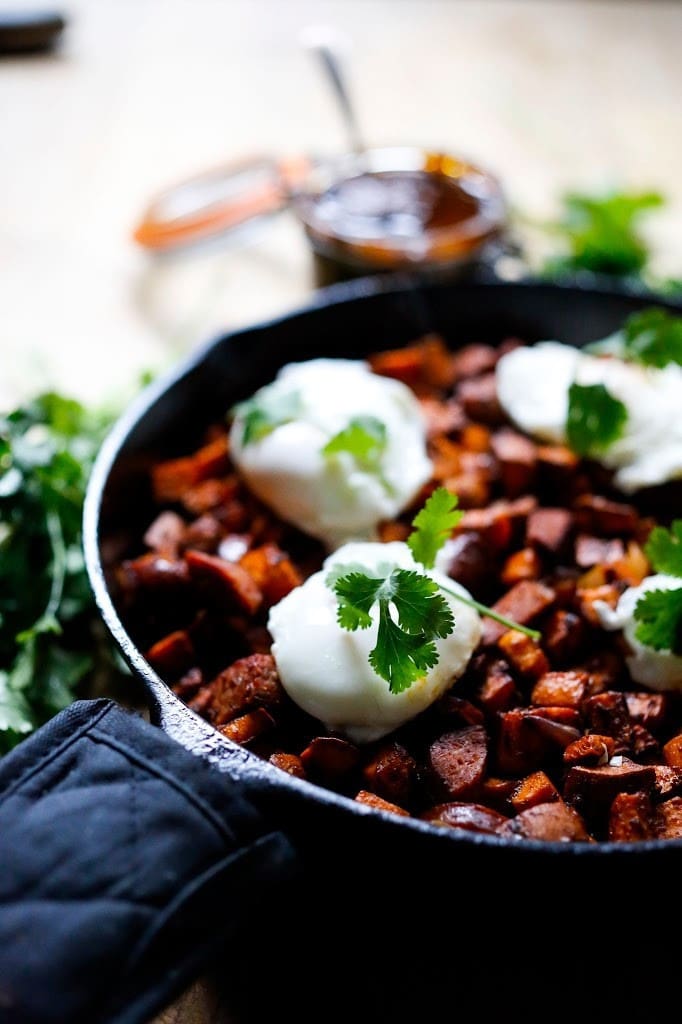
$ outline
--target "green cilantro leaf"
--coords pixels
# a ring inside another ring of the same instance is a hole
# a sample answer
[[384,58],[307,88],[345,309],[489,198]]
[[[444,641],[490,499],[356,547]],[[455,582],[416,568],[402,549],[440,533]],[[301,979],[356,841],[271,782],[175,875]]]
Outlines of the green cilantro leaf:
[[233,413],[242,420],[242,444],[246,445],[259,441],[274,431],[277,427],[293,421],[301,415],[302,404],[299,392],[282,392],[271,386],[260,389],[252,398],[235,405]]
[[662,368],[671,363],[682,365],[682,316],[676,316],[661,308],[652,307],[630,316],[624,325],[621,333],[624,358],[635,360],[647,366]]
[[401,693],[437,663],[438,657],[434,639],[447,637],[454,628],[454,616],[436,581],[416,571],[389,567],[385,574],[378,576],[362,573],[352,566],[350,571],[343,575],[334,574],[327,577],[327,584],[336,594],[338,601],[337,619],[341,628],[352,631],[367,628],[372,624],[371,609],[377,602],[379,607],[379,622],[376,645],[370,653],[369,660],[376,673],[389,683],[390,693]]
[[640,642],[656,650],[671,651],[678,655],[682,654],[682,588],[667,590],[651,590],[644,593],[635,606],[634,617],[638,624],[635,635]]
[[566,254],[551,260],[545,269],[550,274],[573,272],[582,270],[615,275],[637,274],[645,268],[649,259],[649,250],[639,231],[639,223],[643,215],[662,206],[664,201],[659,193],[649,192],[645,193],[615,193],[599,196],[571,192],[564,197],[560,219],[548,226],[548,230],[561,239]]
[[579,455],[587,456],[601,452],[622,436],[627,418],[627,407],[609,392],[603,384],[581,385],[574,382],[569,389],[568,414],[566,428],[568,444]]
[[414,558],[428,569],[433,567],[438,552],[462,518],[463,512],[457,509],[458,500],[457,496],[442,486],[433,492],[413,521],[414,530],[407,541]]
[[656,572],[682,577],[682,519],[677,519],[672,522],[670,531],[661,526],[654,527],[644,547],[644,551]]
[[359,465],[374,470],[386,449],[387,439],[386,425],[380,420],[372,416],[362,416],[350,420],[348,426],[332,437],[322,450],[324,455],[328,456],[343,452],[350,453]]

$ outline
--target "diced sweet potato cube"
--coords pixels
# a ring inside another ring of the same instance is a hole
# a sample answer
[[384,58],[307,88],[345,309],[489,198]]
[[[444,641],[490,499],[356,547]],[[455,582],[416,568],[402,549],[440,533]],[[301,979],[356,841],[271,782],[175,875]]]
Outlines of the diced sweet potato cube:
[[470,418],[492,426],[496,426],[504,421],[504,414],[498,399],[495,373],[488,373],[483,375],[463,380],[459,385],[457,391],[457,397],[463,407],[465,412]]
[[491,441],[492,450],[498,462],[500,479],[505,493],[508,497],[515,498],[529,490],[535,477],[537,461],[536,446],[525,436],[509,428],[503,428],[494,434]]
[[664,757],[667,765],[673,767],[678,767],[682,766],[682,732],[671,739],[664,745],[663,750]]
[[371,355],[369,361],[374,372],[400,380],[415,389],[419,384],[442,390],[451,387],[454,381],[453,356],[438,335],[427,335],[419,343],[400,349],[390,350]]
[[414,388],[420,379],[423,365],[423,353],[418,345],[412,345],[401,349],[389,350],[373,354],[368,358],[372,369],[377,374],[397,379]]
[[411,527],[406,523],[398,521],[387,521],[389,522],[380,523],[377,528],[380,542],[385,543],[389,543],[395,541],[405,541],[412,531]]
[[561,477],[572,477],[579,464],[579,457],[570,449],[563,445],[540,445],[536,448],[538,461],[542,469],[554,478]]
[[624,694],[617,691],[606,691],[588,698],[584,703],[583,709],[590,731],[600,734],[611,736],[615,742],[615,754],[622,753],[630,749],[631,739],[631,725]]
[[531,511],[537,506],[537,501],[534,497],[527,495],[510,501],[505,500],[494,502],[484,508],[467,510],[461,520],[458,528],[459,532],[473,531],[480,534],[486,543],[496,552],[504,551],[513,542],[520,539],[524,529],[526,520]]
[[578,497],[574,503],[579,523],[585,531],[595,533],[599,535],[621,537],[632,534],[636,531],[638,524],[638,515],[636,509],[628,504],[615,502],[598,495],[586,494]]
[[461,470],[462,447],[459,443],[443,435],[438,435],[432,439],[429,448],[433,468],[432,472],[434,480],[441,483]]
[[535,705],[560,706],[579,708],[585,696],[587,689],[587,673],[579,671],[552,671],[542,675],[533,688],[531,696],[531,703]]
[[477,700],[488,713],[493,713],[508,710],[515,702],[517,694],[515,681],[509,672],[507,663],[497,659],[488,666],[485,677],[477,692]]
[[580,765],[570,768],[567,774],[564,787],[564,797],[589,818],[606,814],[616,796],[621,792],[652,791],[655,779],[655,773],[652,766],[639,765],[623,757],[621,763],[592,767]]
[[[551,606],[555,599],[555,591],[538,581],[524,580],[515,585],[492,606],[493,610],[500,615],[504,616],[521,625],[527,625],[533,622],[540,614]],[[506,630],[505,626],[493,619],[485,618],[483,626],[483,643],[490,644],[497,642]]]
[[159,503],[181,500],[186,491],[202,481],[225,472],[228,467],[228,437],[223,435],[198,451],[193,455],[161,462],[152,467],[152,482],[155,500]]
[[263,595],[251,576],[242,566],[228,562],[216,556],[193,550],[188,550],[185,555],[191,578],[205,589],[216,601],[224,601],[243,610],[249,615],[253,615],[261,607]]
[[654,791],[656,798],[660,800],[665,800],[672,796],[682,795],[682,767],[673,767],[661,765],[654,765],[655,778]]
[[543,629],[543,646],[553,664],[561,666],[574,662],[585,642],[585,629],[583,621],[578,615],[573,612],[559,608],[551,612],[548,617]]
[[491,478],[489,470],[484,467],[471,467],[453,475],[448,475],[443,481],[443,485],[449,490],[458,495],[460,508],[465,509],[477,509],[489,502]]
[[219,726],[255,707],[277,708],[285,701],[286,695],[281,685],[273,656],[266,654],[252,654],[235,662],[217,676],[211,684],[213,721]]
[[471,726],[464,729],[442,735],[429,745],[428,764],[436,791],[450,799],[457,799],[473,795],[484,777],[487,761],[487,736],[484,728],[480,726]]
[[514,709],[499,715],[499,726],[496,751],[496,760],[499,771],[504,774],[520,776],[528,774],[540,767],[550,748],[546,739],[535,730],[522,710]]
[[363,768],[363,776],[368,788],[374,793],[390,802],[409,805],[417,779],[417,765],[413,757],[398,742],[392,742],[383,746]]
[[506,816],[479,804],[459,802],[452,802],[438,805],[426,811],[422,817],[430,823],[471,832],[487,834],[495,834],[504,823],[508,820]]
[[556,801],[549,803],[539,804],[523,811],[500,828],[499,834],[504,836],[555,842],[567,842],[571,841],[584,842],[590,841],[590,837],[579,814],[561,801]]
[[300,755],[307,774],[317,778],[335,781],[350,773],[358,765],[360,758],[360,752],[355,745],[341,738],[329,736],[316,736]]
[[490,451],[491,445],[491,433],[489,429],[482,424],[474,423],[464,425],[461,431],[460,440],[462,445],[467,452],[478,453],[486,453]]
[[623,580],[630,586],[638,586],[651,570],[649,562],[640,544],[634,540],[629,540],[627,550],[623,556],[612,563],[612,569],[617,578]]
[[623,793],[618,794],[612,803],[609,815],[608,832],[609,841],[631,842],[649,839],[655,835],[653,808],[648,793],[644,792]]
[[560,794],[548,776],[542,771],[537,771],[523,779],[516,787],[511,796],[510,801],[516,811],[520,812],[539,804],[550,803],[560,799]]
[[563,508],[551,508],[543,507],[535,510],[529,515],[526,530],[526,544],[556,556],[566,548],[573,526],[573,516],[569,511]]
[[536,641],[517,630],[508,630],[499,639],[497,645],[513,668],[520,674],[531,679],[538,678],[549,670],[549,663],[541,647]]
[[184,508],[194,516],[198,516],[212,511],[233,499],[239,488],[239,480],[235,475],[224,478],[212,478],[201,482],[186,490],[182,495],[181,502]]
[[190,636],[186,630],[178,630],[169,634],[158,641],[146,652],[146,660],[162,675],[178,676],[190,668],[195,660],[194,646]]
[[457,351],[453,357],[453,371],[455,381],[471,377],[475,377],[493,370],[498,358],[498,351],[491,346],[476,343],[465,346]]
[[667,839],[677,839],[682,838],[682,797],[675,796],[660,804],[657,809],[656,818],[656,833],[657,837]]
[[542,565],[539,555],[535,549],[528,547],[512,553],[505,562],[501,574],[501,580],[506,586],[511,586],[523,580],[537,580],[542,573]]
[[626,704],[629,716],[632,721],[641,725],[654,732],[663,725],[667,716],[669,702],[667,696],[661,693],[637,692],[630,691],[625,693]]
[[621,593],[618,587],[612,584],[606,584],[588,588],[579,588],[576,592],[576,599],[580,612],[587,621],[593,625],[600,626],[601,622],[598,613],[595,609],[595,602],[603,602],[611,608],[616,608]]
[[274,727],[275,723],[271,715],[263,708],[257,708],[223,725],[218,730],[225,736],[238,744],[245,745]]
[[360,790],[355,797],[356,802],[363,804],[377,810],[408,817],[411,815],[406,810],[399,806],[380,797],[376,794],[365,790]]
[[251,576],[262,593],[266,604],[271,605],[276,604],[292,590],[302,583],[302,577],[289,558],[276,544],[269,543],[248,551],[244,554],[239,563]]
[[270,763],[277,767],[281,770],[297,778],[305,779],[305,770],[302,762],[299,756],[294,754],[282,752],[274,752],[269,759]]
[[164,554],[172,558],[176,558],[183,543],[187,524],[177,513],[170,511],[162,511],[150,525],[144,535],[144,543],[150,548],[159,553]]
[[594,766],[608,764],[614,753],[615,744],[611,736],[602,736],[595,734],[589,734],[579,738],[564,749],[563,756],[565,764],[569,766],[580,765]]

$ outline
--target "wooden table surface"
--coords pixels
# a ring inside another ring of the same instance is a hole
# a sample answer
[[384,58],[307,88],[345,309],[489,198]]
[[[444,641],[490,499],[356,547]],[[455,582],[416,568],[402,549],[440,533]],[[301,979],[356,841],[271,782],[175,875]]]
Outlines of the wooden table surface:
[[[165,259],[151,259],[130,241],[131,227],[150,195],[168,181],[246,153],[335,153],[345,142],[333,101],[298,37],[304,26],[323,23],[345,31],[350,43],[349,68],[365,137],[371,144],[414,142],[464,153],[500,173],[513,204],[531,214],[548,214],[562,188],[622,186],[660,189],[670,198],[668,209],[650,223],[661,272],[682,275],[682,133],[680,124],[682,4],[675,2],[588,2],[584,0],[63,0],[71,20],[61,48],[52,56],[0,60],[1,157],[0,162],[0,409],[37,387],[56,386],[91,400],[126,391],[140,370],[164,366],[217,330],[265,317],[301,302],[312,288],[308,253],[297,224],[287,214],[269,223],[243,243]],[[164,1017],[167,1024],[225,1020],[214,992],[202,985]]]
[[0,408],[37,386],[55,385],[92,399],[126,389],[141,369],[163,366],[216,330],[261,318],[301,302],[311,288],[308,254],[298,226],[288,214],[272,220],[240,246],[223,246],[179,258],[151,259],[130,241],[131,227],[150,195],[167,182],[244,153],[334,153],[344,148],[344,135],[326,84],[298,38],[309,23],[334,25],[348,36],[350,73],[365,136],[371,143],[412,142],[442,146],[471,156],[501,174],[512,202],[528,213],[547,213],[564,187],[622,184],[665,191],[672,205],[651,224],[664,271],[682,273],[682,137],[680,124],[682,4],[674,2],[584,2],[573,0],[63,0],[71,20],[61,48],[53,56],[0,60],[0,307],[2,311]]

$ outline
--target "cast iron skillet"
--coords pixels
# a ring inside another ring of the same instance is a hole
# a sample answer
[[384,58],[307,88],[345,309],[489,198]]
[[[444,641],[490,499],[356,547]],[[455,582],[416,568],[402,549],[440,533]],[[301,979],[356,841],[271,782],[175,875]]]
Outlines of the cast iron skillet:
[[650,841],[634,844],[571,844],[531,843],[466,833],[379,813],[321,788],[289,776],[224,737],[181,702],[149,665],[123,626],[107,584],[109,539],[123,529],[140,533],[151,509],[146,470],[153,459],[194,449],[207,425],[222,418],[231,406],[271,379],[282,364],[323,355],[359,358],[371,352],[408,343],[428,331],[440,332],[452,347],[475,340],[494,343],[513,335],[531,342],[552,337],[578,346],[609,334],[633,311],[651,304],[651,297],[587,288],[536,283],[477,283],[416,285],[408,278],[363,279],[319,292],[309,306],[280,319],[217,338],[145,390],[116,424],[102,448],[90,481],[85,505],[84,536],[87,566],[95,597],[105,622],[133,671],[142,679],[148,693],[152,720],[192,752],[209,760],[243,784],[257,800],[283,811],[285,824],[319,818],[348,833],[352,823],[387,831],[397,843],[409,835],[453,851],[457,848],[513,849],[516,855],[540,849],[566,859],[640,856],[644,852],[662,857],[679,857],[682,841]]
[[297,845],[303,867],[300,884],[281,893],[279,903],[253,913],[216,976],[233,1019],[256,1024],[270,1019],[384,1021],[438,1020],[461,1009],[474,1009],[474,1019],[566,1019],[563,1014],[581,1013],[582,1020],[631,1019],[638,1008],[650,1014],[677,996],[678,956],[675,942],[657,941],[662,923],[679,921],[681,841],[591,845],[524,842],[455,831],[372,811],[350,800],[288,776],[229,741],[181,703],[147,663],[122,624],[107,585],[107,567],[116,557],[116,535],[132,529],[137,536],[152,514],[146,471],[154,458],[193,450],[206,426],[275,375],[281,364],[322,355],[356,357],[409,342],[427,331],[441,332],[452,347],[472,341],[496,342],[513,334],[529,341],[552,338],[579,345],[608,334],[652,298],[608,290],[533,283],[507,284],[496,282],[417,286],[405,278],[360,280],[318,293],[309,307],[278,320],[218,338],[146,390],[118,422],[102,448],[86,498],[84,533],[87,567],[97,603],[108,628],[148,694],[152,719],[184,746],[228,773]]

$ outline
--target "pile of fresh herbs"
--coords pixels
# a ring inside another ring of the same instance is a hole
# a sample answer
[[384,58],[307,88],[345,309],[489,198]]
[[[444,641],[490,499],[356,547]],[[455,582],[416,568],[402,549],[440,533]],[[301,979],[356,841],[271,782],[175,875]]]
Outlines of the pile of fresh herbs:
[[0,418],[0,755],[74,699],[78,687],[95,667],[98,645],[93,632],[96,617],[84,565],[81,529],[83,500],[90,470],[105,432],[112,420],[111,413],[90,411],[77,402],[50,392]]

